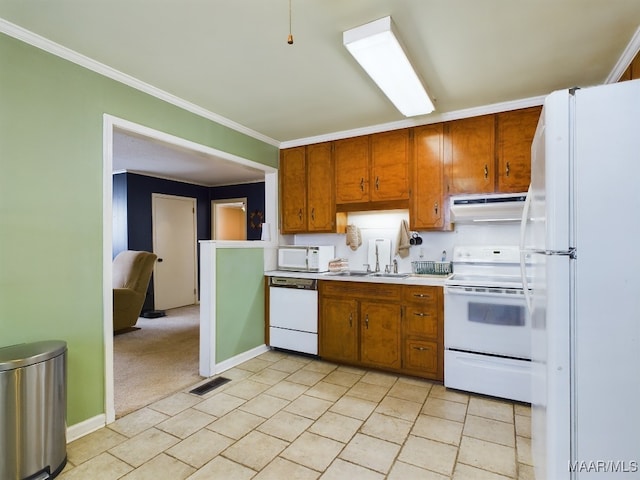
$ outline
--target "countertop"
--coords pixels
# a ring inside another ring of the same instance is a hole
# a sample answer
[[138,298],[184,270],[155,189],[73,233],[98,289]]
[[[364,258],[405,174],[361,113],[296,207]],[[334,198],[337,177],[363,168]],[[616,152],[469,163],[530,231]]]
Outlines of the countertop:
[[340,281],[368,283],[384,283],[406,285],[438,286],[443,288],[445,280],[449,277],[446,275],[422,275],[410,274],[405,277],[385,277],[363,276],[340,276],[327,272],[319,273],[272,270],[265,272],[265,276],[276,276],[292,278],[305,278],[321,280]]

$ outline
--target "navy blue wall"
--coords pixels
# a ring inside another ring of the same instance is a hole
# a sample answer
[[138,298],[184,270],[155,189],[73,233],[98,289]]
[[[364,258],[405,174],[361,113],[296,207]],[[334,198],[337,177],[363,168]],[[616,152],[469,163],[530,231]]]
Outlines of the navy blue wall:
[[261,236],[261,224],[264,220],[265,198],[265,185],[263,181],[258,183],[243,184],[210,188],[210,200],[217,200],[247,197],[247,240],[260,240]]

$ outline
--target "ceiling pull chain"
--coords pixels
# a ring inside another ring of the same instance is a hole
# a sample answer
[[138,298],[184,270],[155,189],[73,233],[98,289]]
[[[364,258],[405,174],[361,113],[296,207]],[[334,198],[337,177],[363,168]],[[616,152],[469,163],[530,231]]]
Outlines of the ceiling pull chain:
[[292,33],[292,29],[291,24],[292,26],[291,16],[292,18],[291,9],[291,0],[289,0],[289,34],[287,39],[287,43],[291,46],[294,42]]

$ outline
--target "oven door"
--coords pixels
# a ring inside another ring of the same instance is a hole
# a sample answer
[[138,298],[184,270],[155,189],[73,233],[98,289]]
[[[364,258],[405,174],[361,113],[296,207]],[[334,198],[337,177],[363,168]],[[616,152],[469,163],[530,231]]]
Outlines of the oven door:
[[445,286],[445,317],[445,348],[450,349],[531,360],[531,332],[530,321],[526,312],[526,303],[522,289],[511,289],[461,286]]

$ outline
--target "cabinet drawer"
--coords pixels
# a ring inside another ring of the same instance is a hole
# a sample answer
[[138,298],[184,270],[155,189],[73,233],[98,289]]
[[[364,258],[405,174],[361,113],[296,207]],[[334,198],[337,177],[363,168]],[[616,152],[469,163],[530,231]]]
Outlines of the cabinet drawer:
[[441,287],[406,285],[403,289],[403,297],[404,301],[413,303],[418,302],[421,304],[433,304],[435,308],[441,291]]
[[407,305],[405,308],[405,335],[415,335],[437,339],[438,335],[438,312],[435,305]]
[[343,296],[355,296],[359,298],[369,298],[377,300],[391,300],[396,301],[400,300],[401,292],[401,286],[397,285],[380,283],[366,283],[343,281],[332,281],[320,281],[319,286],[321,295]]
[[412,370],[424,374],[438,375],[438,344],[434,342],[410,338],[405,341],[405,359],[403,367],[408,370]]

